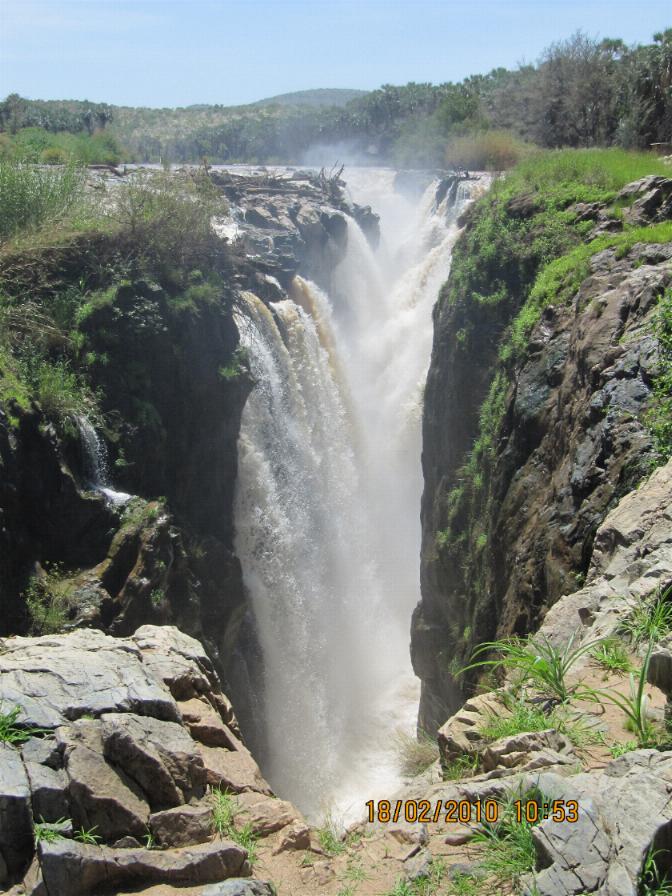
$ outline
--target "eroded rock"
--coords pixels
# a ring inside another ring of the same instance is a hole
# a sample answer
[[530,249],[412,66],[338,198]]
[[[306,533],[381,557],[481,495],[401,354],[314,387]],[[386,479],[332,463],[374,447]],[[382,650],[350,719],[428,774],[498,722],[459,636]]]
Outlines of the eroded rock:
[[69,840],[59,840],[51,843],[40,843],[38,853],[45,885],[49,894],[67,894],[71,896],[89,896],[100,887],[108,889],[163,883],[182,886],[221,881],[225,878],[249,874],[246,851],[235,843],[220,840],[179,849],[154,850],[140,849],[113,849],[103,846],[93,846]]

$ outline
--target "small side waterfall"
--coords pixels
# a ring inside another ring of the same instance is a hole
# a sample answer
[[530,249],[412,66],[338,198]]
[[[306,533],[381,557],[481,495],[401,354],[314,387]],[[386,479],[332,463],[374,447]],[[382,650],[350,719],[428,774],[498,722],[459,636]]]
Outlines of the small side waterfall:
[[110,503],[120,505],[131,499],[132,495],[114,490],[110,483],[107,452],[105,444],[90,421],[85,416],[77,416],[76,422],[79,433],[83,451],[85,481],[87,486],[92,490],[103,494]]
[[381,210],[382,243],[374,254],[355,220],[348,219],[347,255],[335,271],[329,297],[309,282],[297,277],[292,298],[269,305],[247,292],[237,320],[256,383],[242,415],[236,507],[236,549],[251,599],[264,659],[265,755],[261,767],[278,793],[293,800],[312,819],[328,808],[342,821],[360,816],[366,799],[388,797],[400,781],[391,742],[396,727],[414,733],[419,688],[410,668],[408,640],[411,612],[419,597],[420,505],[421,490],[420,433],[422,393],[430,356],[432,336],[431,310],[449,269],[452,245],[457,236],[456,213],[468,198],[465,191],[449,209],[450,198],[435,208],[436,182],[415,205],[393,191],[394,171],[351,171],[350,186],[355,198]]

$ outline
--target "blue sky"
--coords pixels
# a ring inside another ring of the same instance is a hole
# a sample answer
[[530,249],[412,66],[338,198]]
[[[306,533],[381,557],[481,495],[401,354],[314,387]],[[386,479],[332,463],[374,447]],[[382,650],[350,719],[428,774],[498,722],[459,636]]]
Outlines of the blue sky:
[[672,25],[672,7],[669,0],[459,0],[0,0],[0,98],[13,91],[32,98],[80,98],[129,105],[172,106],[205,103],[237,104],[295,90],[319,87],[354,87],[369,89],[388,83],[458,80],[469,74],[536,60],[545,46],[580,29],[592,36],[622,37],[627,42],[649,42],[653,32]]

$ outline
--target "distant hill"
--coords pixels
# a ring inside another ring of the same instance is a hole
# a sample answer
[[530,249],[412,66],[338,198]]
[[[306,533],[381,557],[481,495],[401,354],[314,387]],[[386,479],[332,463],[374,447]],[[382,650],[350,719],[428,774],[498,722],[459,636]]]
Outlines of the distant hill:
[[283,94],[257,101],[252,105],[261,106],[274,105],[315,108],[326,107],[342,107],[355,98],[365,95],[368,91],[356,89],[321,88],[323,89],[305,90]]

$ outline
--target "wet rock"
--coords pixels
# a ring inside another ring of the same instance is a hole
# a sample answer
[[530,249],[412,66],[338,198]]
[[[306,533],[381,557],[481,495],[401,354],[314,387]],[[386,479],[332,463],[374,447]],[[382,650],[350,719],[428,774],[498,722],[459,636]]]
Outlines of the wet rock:
[[[503,412],[489,468],[489,498],[479,518],[467,500],[460,470],[478,434],[478,411],[491,384],[499,335],[505,332],[512,310],[505,302],[486,306],[466,298],[437,305],[433,354],[425,396],[423,434],[424,497],[423,502],[422,600],[413,615],[411,648],[414,667],[422,682],[420,725],[429,731],[437,730],[476,684],[476,672],[455,677],[453,668],[467,664],[472,647],[484,641],[535,631],[552,613],[556,601],[578,590],[577,576],[589,582],[598,571],[588,570],[592,549],[597,564],[607,533],[598,531],[624,495],[646,476],[652,441],[643,421],[656,368],[655,340],[649,335],[659,295],[672,283],[672,244],[639,245],[622,258],[609,248],[590,260],[590,273],[569,303],[547,308],[529,335],[529,348],[501,398]],[[645,591],[644,568],[664,579],[644,553],[634,557],[621,550],[622,575],[605,577],[598,592],[576,596],[571,629],[585,628],[583,618],[606,610],[606,600],[624,586],[633,594]],[[480,555],[472,543],[469,564],[465,563],[464,531],[488,536]],[[580,208],[578,216],[602,216],[597,208]],[[469,335],[470,352],[464,352],[459,338]],[[638,196],[644,185],[638,184],[631,193]],[[480,569],[478,577],[464,570]]]

